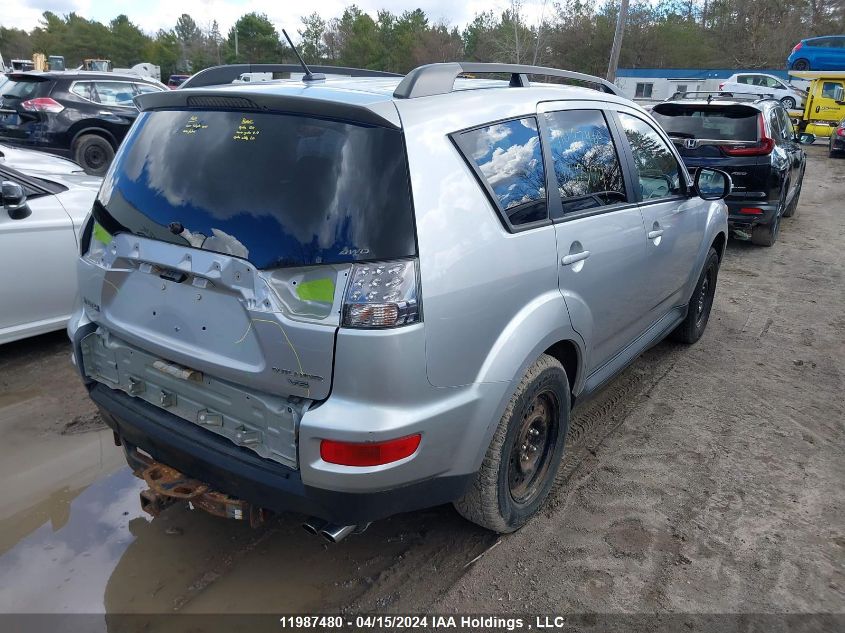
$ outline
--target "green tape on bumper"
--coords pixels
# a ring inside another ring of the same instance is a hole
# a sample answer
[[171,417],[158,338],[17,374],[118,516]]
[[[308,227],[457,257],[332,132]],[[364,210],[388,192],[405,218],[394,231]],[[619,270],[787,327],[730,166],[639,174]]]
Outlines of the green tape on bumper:
[[93,228],[93,237],[105,245],[109,245],[113,239],[111,235],[97,222],[95,222]]
[[313,301],[327,303],[332,303],[334,299],[335,285],[332,279],[327,278],[302,282],[298,285],[296,292],[299,299],[305,301]]

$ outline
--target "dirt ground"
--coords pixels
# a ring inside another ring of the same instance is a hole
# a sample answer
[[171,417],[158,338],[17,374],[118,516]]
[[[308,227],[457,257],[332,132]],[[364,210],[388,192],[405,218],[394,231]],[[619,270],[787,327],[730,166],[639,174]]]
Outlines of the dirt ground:
[[[516,534],[499,538],[465,522],[448,506],[376,522],[368,531],[332,547],[303,531],[296,516],[281,517],[259,530],[174,506],[152,522],[139,510],[138,493],[143,485],[131,476],[108,430],[103,430],[69,362],[69,347],[62,332],[1,347],[0,355],[0,613],[289,613],[293,612],[664,613],[845,613],[845,279],[845,160],[830,160],[823,146],[813,146],[798,216],[784,221],[778,243],[769,250],[731,239],[721,271],[713,313],[705,337],[691,349],[664,342],[643,356],[596,399],[576,411],[560,481],[543,513]],[[104,617],[97,627],[113,630]]]

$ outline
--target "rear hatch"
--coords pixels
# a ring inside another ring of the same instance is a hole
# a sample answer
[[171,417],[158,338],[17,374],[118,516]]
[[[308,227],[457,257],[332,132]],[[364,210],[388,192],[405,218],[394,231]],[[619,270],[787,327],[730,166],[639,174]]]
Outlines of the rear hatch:
[[162,360],[265,394],[321,401],[330,394],[335,340],[345,288],[354,262],[414,257],[416,249],[407,164],[401,130],[283,113],[175,109],[143,112],[124,142],[105,180],[93,211],[91,249],[85,259],[99,268],[99,274],[82,275],[79,286],[90,315],[115,337]]
[[732,176],[734,197],[740,196],[748,192],[762,192],[767,190],[770,167],[769,155],[772,149],[761,111],[752,106],[732,103],[699,103],[663,102],[653,108],[653,115],[671,137],[688,168],[711,167],[723,169]]
[[[8,80],[0,88],[0,136],[11,140],[24,141],[30,140],[35,141],[39,132],[39,124],[43,119],[45,113],[50,111],[51,106],[49,97],[54,81],[48,77],[36,74],[20,73],[8,74]],[[59,103],[52,108],[61,107]]]

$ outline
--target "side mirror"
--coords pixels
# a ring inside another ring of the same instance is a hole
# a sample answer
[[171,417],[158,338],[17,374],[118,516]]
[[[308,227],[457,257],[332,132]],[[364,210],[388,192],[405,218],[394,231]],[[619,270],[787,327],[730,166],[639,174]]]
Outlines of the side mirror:
[[23,219],[31,215],[31,210],[26,201],[26,195],[22,186],[17,183],[10,181],[3,181],[0,185],[0,201],[4,207],[7,213],[12,220],[18,220]]
[[814,143],[816,139],[816,135],[809,133],[801,133],[797,135],[797,139],[800,144],[810,145]]
[[721,170],[710,168],[700,168],[696,173],[694,182],[695,188],[699,197],[705,200],[717,200],[726,198],[732,192],[732,181],[729,174]]

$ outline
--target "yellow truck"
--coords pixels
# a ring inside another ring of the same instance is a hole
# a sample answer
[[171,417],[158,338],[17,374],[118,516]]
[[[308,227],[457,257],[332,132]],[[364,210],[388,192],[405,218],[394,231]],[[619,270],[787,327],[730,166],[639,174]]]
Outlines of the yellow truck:
[[845,117],[845,71],[790,71],[789,75],[798,79],[810,82],[804,110],[790,110],[789,114],[793,119],[799,133],[811,134],[818,137],[829,137],[832,132]]

